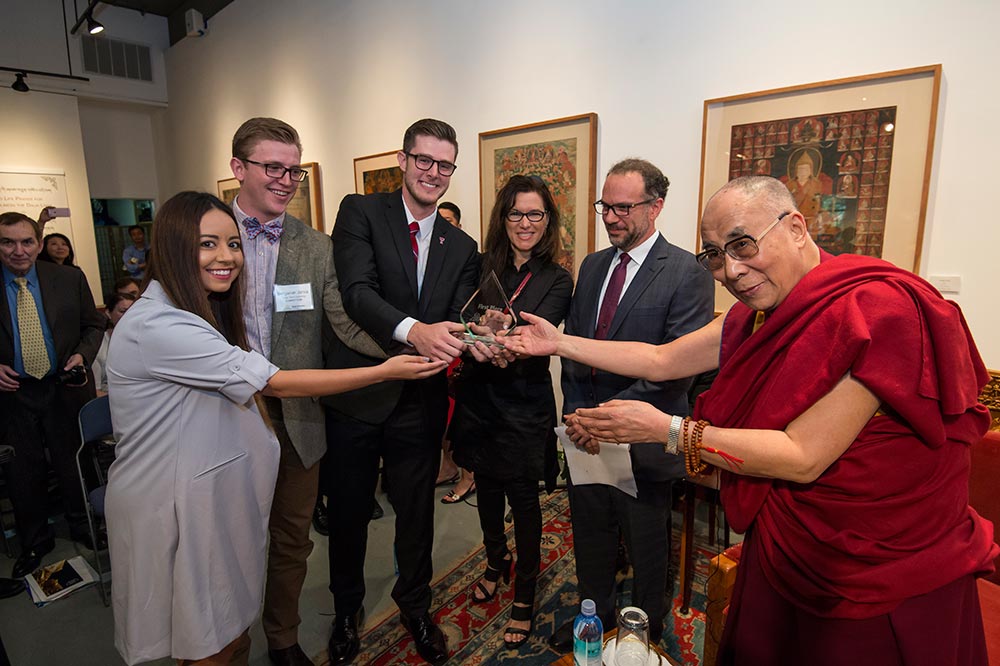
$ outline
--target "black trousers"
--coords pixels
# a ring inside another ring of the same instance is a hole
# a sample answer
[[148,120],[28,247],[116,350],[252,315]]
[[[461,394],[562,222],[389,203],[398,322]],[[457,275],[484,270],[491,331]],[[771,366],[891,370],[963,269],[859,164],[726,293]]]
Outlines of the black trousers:
[[540,564],[542,521],[539,498],[539,485],[537,480],[519,478],[503,482],[478,471],[475,476],[478,512],[488,564],[493,569],[502,569],[508,550],[504,527],[505,496],[510,504],[513,516],[515,541],[517,556],[515,571],[514,602],[529,605],[533,605]]
[[[632,603],[647,612],[650,622],[650,638],[658,640],[663,628],[663,619],[667,611],[667,572],[670,550],[670,503],[643,503],[612,486],[589,484],[580,486],[570,485],[569,494],[579,593],[581,599],[588,598],[595,600],[598,614],[606,628],[616,626],[616,591],[615,578],[619,528],[623,533],[633,570],[633,586]],[[664,482],[668,489],[671,482]]]
[[21,379],[19,390],[12,392],[0,392],[0,440],[14,447],[15,455],[7,466],[6,480],[23,549],[28,550],[52,539],[53,534],[48,522],[48,462],[45,455],[46,447],[60,487],[72,537],[88,533],[85,509],[76,463],[76,454],[80,444],[78,416],[81,407],[92,397],[87,389],[59,386],[50,377],[42,380]]
[[387,475],[389,498],[396,513],[394,544],[399,573],[392,595],[402,613],[413,618],[429,611],[431,600],[434,489],[447,414],[447,397],[444,391],[429,391],[425,382],[410,382],[404,388],[397,406],[383,424],[369,424],[349,419],[327,410],[328,459],[324,471],[329,500],[330,538],[329,551],[330,589],[333,594],[335,612],[339,615],[353,614],[361,608],[365,595],[364,568],[367,546],[367,532],[372,513],[380,457]]

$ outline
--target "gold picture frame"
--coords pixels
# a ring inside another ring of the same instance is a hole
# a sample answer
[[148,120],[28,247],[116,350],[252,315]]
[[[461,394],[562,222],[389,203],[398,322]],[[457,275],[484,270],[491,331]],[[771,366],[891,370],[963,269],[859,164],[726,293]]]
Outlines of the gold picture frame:
[[[296,192],[289,204],[286,213],[308,224],[314,229],[325,233],[323,214],[323,206],[320,177],[320,166],[316,161],[299,165],[308,173],[306,179],[299,184]],[[233,201],[239,193],[240,185],[238,180],[234,177],[217,181],[218,197],[231,207]]]
[[[881,257],[902,268],[916,272],[920,261],[931,173],[942,68],[938,64],[709,99],[704,102],[699,207],[698,248],[700,244],[700,219],[708,197],[733,178],[743,175],[772,175],[786,182],[806,216],[814,238],[820,246],[835,253],[852,252]],[[716,307],[723,312],[735,301],[721,285],[716,285]]]
[[356,191],[359,194],[386,193],[394,191],[402,186],[403,178],[402,171],[399,167],[397,157],[398,151],[390,151],[362,157],[354,158],[354,168]]
[[481,219],[481,238],[485,238],[490,216],[498,192],[512,174],[537,175],[546,182],[559,208],[562,219],[561,235],[563,252],[560,263],[575,276],[583,258],[595,249],[595,212],[592,205],[596,198],[597,113],[579,115],[480,133],[479,138]]

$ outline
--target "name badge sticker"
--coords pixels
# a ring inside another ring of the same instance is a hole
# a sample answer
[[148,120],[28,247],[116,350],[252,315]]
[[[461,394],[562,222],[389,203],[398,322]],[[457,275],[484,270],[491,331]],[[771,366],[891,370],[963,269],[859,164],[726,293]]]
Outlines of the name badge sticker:
[[274,285],[273,291],[275,310],[277,312],[309,311],[314,309],[311,285],[309,282],[303,284],[281,285]]

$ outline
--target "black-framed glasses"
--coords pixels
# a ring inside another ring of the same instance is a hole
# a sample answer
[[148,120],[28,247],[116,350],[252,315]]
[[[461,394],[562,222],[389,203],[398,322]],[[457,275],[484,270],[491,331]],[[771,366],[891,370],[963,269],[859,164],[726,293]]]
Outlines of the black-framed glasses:
[[512,208],[506,215],[507,220],[515,223],[520,222],[523,218],[527,218],[531,223],[538,223],[542,221],[548,213],[548,211],[540,210],[532,210],[527,212],[523,212]]
[[658,199],[656,197],[636,203],[630,204],[616,203],[618,204],[610,204],[603,201],[599,200],[593,204],[595,211],[600,215],[604,216],[610,212],[614,212],[617,217],[624,218],[629,216],[633,208],[652,203]]
[[416,154],[405,152],[407,156],[413,158],[415,166],[422,171],[428,171],[436,164],[438,169],[438,173],[442,176],[451,176],[457,168],[456,164],[450,162],[439,160],[435,160],[429,156],[420,154]]
[[751,259],[759,253],[759,243],[768,233],[792,211],[785,211],[776,218],[757,238],[747,235],[739,237],[728,242],[721,248],[711,247],[696,255],[697,260],[703,268],[709,271],[715,271],[721,269],[725,264],[725,255],[729,255],[733,259],[738,261]]
[[243,159],[242,161],[262,167],[265,173],[269,178],[280,179],[284,177],[285,173],[288,173],[292,181],[301,182],[305,180],[307,176],[307,171],[298,166],[286,167],[280,164],[272,163],[263,163],[248,159]]

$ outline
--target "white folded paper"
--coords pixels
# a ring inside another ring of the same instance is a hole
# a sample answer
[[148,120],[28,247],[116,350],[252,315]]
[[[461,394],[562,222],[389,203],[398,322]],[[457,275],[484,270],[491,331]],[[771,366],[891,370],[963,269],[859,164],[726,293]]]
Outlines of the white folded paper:
[[573,485],[598,484],[613,486],[633,497],[637,497],[637,489],[629,453],[631,445],[600,442],[600,454],[594,455],[578,449],[567,434],[565,425],[554,428],[564,450]]

